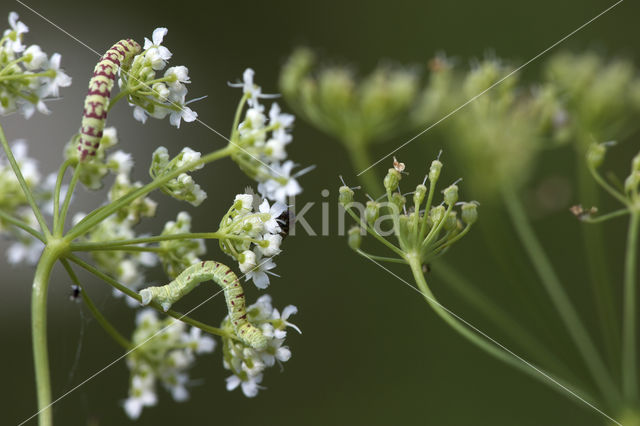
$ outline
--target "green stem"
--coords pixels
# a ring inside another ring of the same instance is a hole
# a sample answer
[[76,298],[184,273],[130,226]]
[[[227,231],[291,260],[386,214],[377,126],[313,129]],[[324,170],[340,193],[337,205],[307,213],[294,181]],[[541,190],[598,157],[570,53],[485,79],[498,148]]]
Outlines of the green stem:
[[68,261],[68,260],[62,258],[61,262],[63,265],[72,281],[81,289],[81,297],[94,317],[107,333],[120,345],[126,350],[130,349],[132,345],[126,338],[119,333],[116,329],[104,316],[95,305],[87,293],[86,290],[79,280]]
[[619,192],[613,187],[605,180],[601,176],[596,169],[592,167],[588,167],[589,171],[596,182],[612,196],[622,203],[624,205],[628,205],[629,201],[623,194]]
[[[365,142],[355,138],[351,138],[351,140],[345,141],[344,144],[346,147],[349,154],[353,170],[364,170],[371,166],[372,161],[367,148],[368,146]],[[381,182],[377,178],[374,170],[372,168],[358,177],[365,191],[375,199],[376,197],[385,192]]]
[[66,219],[68,210],[70,206],[70,202],[74,191],[78,181],[80,174],[80,170],[83,163],[79,162],[76,166],[63,203],[58,221],[54,230],[56,236],[62,236],[64,230],[64,226]]
[[50,276],[53,267],[60,254],[48,244],[44,250],[35,273],[32,290],[31,312],[32,324],[32,338],[36,385],[37,390],[39,426],[52,426],[52,411],[50,407],[52,403],[47,338],[47,293]]
[[55,77],[55,73],[56,72],[52,73],[48,71],[44,71],[46,72],[27,74],[20,74],[6,75],[0,76],[0,81],[13,80],[26,78],[49,77]]
[[163,235],[112,241],[98,242],[72,243],[70,247],[70,251],[88,251],[109,249],[138,244],[153,243],[173,240],[192,239],[222,239],[245,240],[248,238],[235,235],[231,235],[215,232],[209,233],[186,233]]
[[629,208],[624,208],[619,210],[591,218],[588,217],[580,220],[586,223],[592,224],[604,222],[611,219],[629,214],[630,212]]
[[[240,339],[234,334],[229,333],[222,329],[210,326],[171,309],[165,312],[157,303],[153,302],[148,305],[159,312],[170,316],[176,319],[200,329],[210,334],[237,340]],[[126,295],[140,302],[142,300],[139,294],[105,274],[93,266],[85,262],[77,256],[71,254],[66,257],[79,266],[106,282]]]
[[623,389],[625,397],[631,402],[636,402],[638,397],[637,368],[636,317],[636,302],[637,292],[636,288],[637,284],[636,279],[637,272],[638,236],[640,225],[640,210],[635,209],[631,215],[628,229],[624,276],[624,293],[623,328],[622,371]]
[[350,216],[363,227],[376,239],[395,253],[400,256],[404,255],[403,251],[401,250],[378,233],[373,227],[369,226],[363,218],[359,218],[353,210],[347,206],[345,209]]
[[422,272],[422,267],[420,259],[418,255],[408,255],[407,258],[417,285],[427,302],[436,313],[439,316],[450,326],[463,337],[488,354],[509,365],[550,386],[554,389],[558,390],[562,389],[570,393],[574,396],[591,399],[586,393],[572,385],[570,386],[563,383],[517,355],[481,331],[462,319],[454,315],[439,303],[429,288]]
[[132,191],[109,204],[93,211],[69,231],[68,236],[68,240],[73,240],[82,235],[109,216],[124,206],[136,199],[149,193],[154,190],[159,188],[175,177],[190,170],[199,165],[209,163],[232,154],[238,148],[230,143],[224,148],[210,153],[191,163],[187,164],[180,168],[172,172],[162,176],[142,187]]
[[364,257],[373,259],[377,261],[380,261],[394,263],[407,264],[406,260],[398,258],[394,258],[370,254],[360,249],[356,250],[356,252]]
[[[616,311],[616,305],[613,293],[613,287],[607,262],[606,247],[602,227],[595,227],[583,226],[581,231],[584,243],[584,247],[594,300],[605,345],[605,351],[610,366],[617,372],[613,375],[617,377],[618,359],[618,349],[620,345],[620,326]],[[596,183],[591,177],[584,161],[585,156],[583,150],[578,150],[577,173],[578,187],[580,199],[583,203],[588,203],[592,206],[599,204],[599,196]],[[588,218],[585,222],[595,223],[604,221],[617,216],[619,212],[615,212],[611,214],[601,216],[590,220]]]
[[0,211],[0,219],[5,221],[18,227],[43,242],[46,240],[43,234],[32,228],[26,223],[16,218],[1,210]]
[[51,235],[43,216],[26,181],[23,176],[19,166],[16,161],[10,148],[2,127],[0,125],[0,141],[18,181],[29,204],[39,224],[44,235],[49,236]]
[[534,232],[523,208],[516,194],[509,188],[504,188],[503,195],[507,209],[517,233],[537,272],[558,313],[596,382],[603,396],[614,406],[619,399],[619,392],[591,339],[561,283]]
[[53,226],[54,230],[57,228],[59,219],[60,197],[61,187],[65,172],[74,160],[68,159],[62,164],[58,173],[55,186],[53,202],[54,212]]

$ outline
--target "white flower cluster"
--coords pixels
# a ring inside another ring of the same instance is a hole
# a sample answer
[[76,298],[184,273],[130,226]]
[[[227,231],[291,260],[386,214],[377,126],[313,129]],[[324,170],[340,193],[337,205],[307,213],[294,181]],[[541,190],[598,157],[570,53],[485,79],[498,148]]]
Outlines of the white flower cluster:
[[243,149],[233,155],[234,159],[245,172],[259,183],[258,190],[266,198],[284,203],[287,197],[299,194],[302,190],[296,178],[310,170],[310,167],[293,174],[294,162],[287,159],[286,146],[293,140],[290,131],[294,121],[294,115],[282,113],[278,104],[273,102],[266,118],[265,108],[260,102],[260,98],[270,98],[274,96],[262,94],[261,88],[254,83],[254,72],[251,68],[244,70],[243,83],[231,84],[232,87],[242,87],[244,95],[243,100],[246,100],[248,106],[243,119],[238,125],[237,132],[231,142],[238,144]]
[[268,201],[250,193],[237,195],[232,206],[222,219],[218,232],[227,235],[220,240],[220,245],[223,251],[238,261],[240,270],[244,273],[246,280],[252,279],[257,288],[264,289],[270,284],[268,274],[276,275],[269,271],[276,266],[272,258],[281,252],[280,246],[283,238],[283,231],[280,225],[284,226],[288,213],[286,206],[278,201],[271,205]]
[[175,401],[180,402],[189,399],[189,392],[187,388],[189,381],[188,369],[195,363],[195,355],[214,352],[215,340],[209,336],[203,335],[200,329],[193,327],[188,331],[185,324],[172,318],[159,320],[155,312],[149,308],[139,312],[136,319],[137,327],[133,334],[132,343],[136,349],[127,355],[127,364],[131,374],[129,396],[124,402],[124,410],[130,418],[137,419],[145,406],[153,406],[157,403],[156,386],[159,382],[170,393]]
[[10,28],[6,29],[0,39],[0,114],[5,114],[20,111],[26,118],[30,118],[36,110],[46,114],[50,112],[44,101],[59,96],[59,88],[70,86],[71,78],[60,68],[61,54],[55,53],[50,57],[37,45],[26,46],[23,42],[23,35],[29,31],[27,26],[20,21],[17,12],[9,12],[9,22]]
[[[254,325],[262,330],[263,334],[269,338],[266,349],[259,351],[241,342],[227,338],[223,338],[223,365],[225,369],[230,370],[233,374],[226,379],[226,386],[229,391],[233,390],[240,386],[245,396],[250,397],[255,397],[260,389],[264,370],[268,367],[275,366],[276,360],[280,364],[287,361],[291,358],[291,350],[283,344],[287,334],[286,327],[291,327],[301,333],[300,329],[287,321],[290,316],[297,313],[297,308],[292,305],[286,306],[281,313],[272,306],[270,295],[263,295],[252,305],[247,308],[248,320]],[[222,323],[222,329],[233,331],[232,325],[228,317]]]
[[152,40],[145,38],[144,51],[135,57],[129,70],[121,72],[119,83],[121,90],[127,92],[130,105],[134,106],[133,114],[135,119],[145,124],[148,116],[155,118],[162,119],[168,116],[172,125],[179,127],[182,120],[189,122],[196,120],[198,114],[186,106],[191,102],[186,102],[187,89],[185,85],[191,83],[187,67],[183,66],[168,67],[161,78],[155,73],[164,69],[172,54],[166,47],[161,45],[164,37],[169,31],[165,28],[156,28],[153,33]]
[[[201,156],[200,152],[195,151],[186,146],[177,156],[170,160],[168,150],[162,146],[153,151],[152,162],[150,169],[150,174],[152,178],[156,178],[182,168],[199,160]],[[162,191],[179,200],[184,200],[197,207],[206,199],[207,195],[205,191],[197,184],[189,174],[185,172],[172,179],[163,185]],[[189,168],[188,171],[194,171],[202,168],[205,164],[201,164]]]
[[[43,180],[36,160],[28,156],[28,150],[26,142],[21,139],[12,143],[11,150],[16,161],[29,188],[33,194],[42,213],[48,215],[53,215],[53,194],[56,178],[56,174],[50,174]],[[39,225],[34,214],[28,204],[18,180],[6,158],[0,158],[0,209],[5,213],[24,222],[34,229],[39,230]],[[10,264],[18,264],[24,262],[31,265],[36,264],[43,249],[43,244],[31,235],[11,225],[0,218],[0,236],[13,240],[7,251],[7,257]],[[65,197],[67,186],[61,187],[61,198]]]
[[[204,240],[200,239],[176,239],[162,241],[158,244],[161,250],[158,255],[166,273],[171,279],[175,279],[184,269],[202,260],[198,257],[205,254],[206,250]],[[173,235],[187,233],[191,232],[191,216],[185,211],[178,213],[176,221],[168,221],[165,225],[161,236]]]

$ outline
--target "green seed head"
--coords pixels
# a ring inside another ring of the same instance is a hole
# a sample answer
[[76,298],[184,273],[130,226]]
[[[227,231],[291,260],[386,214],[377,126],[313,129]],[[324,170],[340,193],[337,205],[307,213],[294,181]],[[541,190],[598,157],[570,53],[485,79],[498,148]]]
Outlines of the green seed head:
[[461,214],[463,222],[470,225],[476,222],[478,217],[477,204],[473,202],[468,203],[464,203],[461,209],[463,214]]
[[458,200],[458,188],[456,184],[450,186],[444,190],[444,200],[448,207],[449,206],[453,206]]
[[339,188],[339,203],[346,207],[346,206],[350,204],[353,200],[354,193],[352,189],[344,185]]
[[383,183],[386,190],[393,192],[398,188],[399,182],[401,179],[401,173],[394,168],[390,168],[387,174],[384,179]]
[[372,224],[378,219],[379,215],[380,204],[374,201],[369,201],[366,203],[365,214],[365,219],[367,223]]
[[348,243],[351,249],[356,250],[360,248],[362,236],[360,227],[356,226],[353,226],[348,232]]

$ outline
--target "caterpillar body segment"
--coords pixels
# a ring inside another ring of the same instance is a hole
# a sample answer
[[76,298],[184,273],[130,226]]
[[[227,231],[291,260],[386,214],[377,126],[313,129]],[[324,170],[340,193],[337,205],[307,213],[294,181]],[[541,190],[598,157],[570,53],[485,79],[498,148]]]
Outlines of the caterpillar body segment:
[[260,330],[247,320],[247,315],[244,294],[240,281],[230,268],[218,262],[212,261],[203,261],[187,268],[171,282],[165,286],[149,287],[140,291],[143,305],[147,305],[153,301],[159,303],[166,312],[175,302],[191,291],[202,281],[212,280],[221,286],[224,293],[230,320],[237,336],[243,341],[255,349],[262,350],[267,347],[267,339]]
[[95,155],[101,140],[107,114],[107,109],[111,91],[120,68],[129,66],[132,60],[141,50],[140,44],[131,39],[126,39],[118,42],[107,51],[96,65],[91,79],[89,83],[89,89],[84,104],[83,118],[81,123],[80,136],[77,147],[79,159],[82,162]]

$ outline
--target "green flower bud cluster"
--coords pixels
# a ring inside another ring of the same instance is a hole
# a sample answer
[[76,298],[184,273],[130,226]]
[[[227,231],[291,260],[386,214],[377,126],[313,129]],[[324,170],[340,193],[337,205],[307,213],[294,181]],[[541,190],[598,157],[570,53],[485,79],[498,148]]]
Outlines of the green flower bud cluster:
[[[554,93],[545,88],[527,91],[518,88],[517,75],[509,75],[514,68],[496,59],[488,59],[478,62],[469,72],[454,67],[444,56],[431,61],[431,73],[429,81],[421,96],[420,106],[416,109],[412,117],[416,129],[422,130],[467,102],[473,100],[447,119],[442,128],[446,134],[455,154],[476,190],[486,197],[494,195],[504,182],[517,186],[522,184],[528,177],[537,153],[549,138],[551,118],[561,110]],[[432,173],[440,173],[436,166]],[[492,173],[486,173],[489,167]]]
[[574,140],[583,152],[594,140],[612,140],[638,128],[636,116],[640,111],[640,75],[631,61],[623,59],[608,60],[597,53],[588,52],[580,54],[564,53],[556,55],[548,62],[545,72],[547,81],[554,86],[565,105],[565,116],[563,120],[567,129],[567,135]]
[[[398,169],[404,170],[404,165],[396,162],[384,179],[384,186],[387,192],[387,202],[369,201],[359,216],[356,211],[353,193],[342,187],[340,198],[345,210],[361,225],[350,229],[348,233],[349,246],[363,255],[369,255],[360,248],[363,230],[387,246],[405,262],[410,256],[419,258],[423,263],[427,263],[444,253],[454,243],[468,233],[472,225],[478,220],[477,202],[459,202],[459,187],[455,183],[442,190],[442,204],[436,205],[437,184],[443,164],[438,160],[434,160],[424,183],[417,185],[413,194],[411,206],[407,206],[407,199],[399,190],[399,185],[403,175]],[[384,221],[392,223],[392,232],[397,241],[397,246],[384,236]],[[348,192],[348,204],[342,201]],[[375,255],[374,259],[389,260]]]
[[[154,152],[152,158],[152,163],[149,172],[152,178],[157,178],[183,168],[188,167],[187,171],[194,171],[202,168],[204,164],[195,165],[189,168],[188,165],[197,162],[200,158],[201,154],[186,146],[177,156],[170,160],[168,150],[164,147],[159,147]],[[206,199],[207,195],[205,191],[199,186],[187,172],[184,172],[169,181],[162,186],[162,191],[167,194],[178,200],[184,200],[197,207]]]
[[359,83],[352,71],[346,67],[334,66],[316,67],[316,55],[308,49],[298,49],[292,55],[282,69],[280,80],[280,87],[286,99],[304,118],[323,131],[336,137],[346,144],[365,144],[386,139],[400,129],[405,129],[408,123],[406,119],[415,102],[420,80],[413,71],[396,67],[380,66]]

